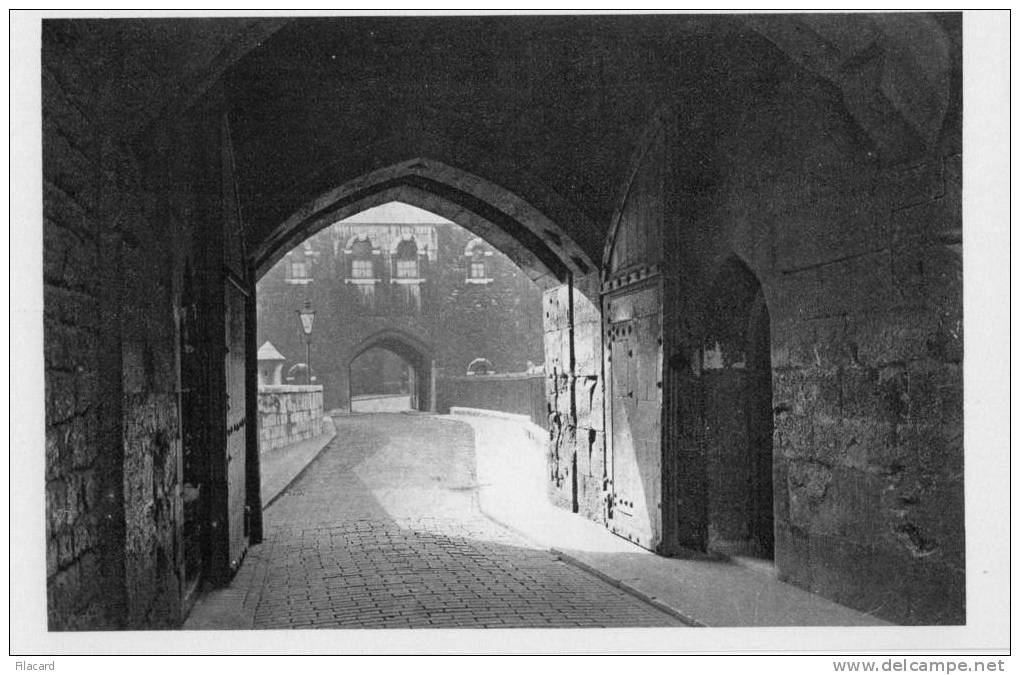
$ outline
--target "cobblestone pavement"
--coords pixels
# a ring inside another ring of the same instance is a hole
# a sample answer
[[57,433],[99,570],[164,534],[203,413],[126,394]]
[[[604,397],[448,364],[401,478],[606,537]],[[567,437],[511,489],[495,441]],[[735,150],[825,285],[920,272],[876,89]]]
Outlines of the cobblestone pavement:
[[266,511],[266,539],[248,569],[238,575],[255,589],[254,628],[417,628],[659,626],[682,625],[673,617],[537,548],[483,516],[477,505],[472,429],[463,423],[436,416],[408,414],[338,415],[336,439],[289,490]]

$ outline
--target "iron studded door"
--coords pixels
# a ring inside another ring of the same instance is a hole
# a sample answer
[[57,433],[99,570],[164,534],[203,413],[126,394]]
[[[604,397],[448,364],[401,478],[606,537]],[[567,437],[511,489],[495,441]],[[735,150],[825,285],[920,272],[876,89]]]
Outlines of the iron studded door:
[[226,318],[226,339],[225,370],[227,399],[226,416],[227,482],[228,506],[228,533],[230,565],[233,569],[240,563],[247,543],[245,520],[246,473],[245,466],[247,423],[245,415],[245,295],[232,280],[225,284]]
[[611,480],[607,513],[610,530],[652,551],[661,540],[661,368],[662,354],[661,341],[660,288],[655,284],[606,297],[605,315],[608,319],[606,359],[610,393]]

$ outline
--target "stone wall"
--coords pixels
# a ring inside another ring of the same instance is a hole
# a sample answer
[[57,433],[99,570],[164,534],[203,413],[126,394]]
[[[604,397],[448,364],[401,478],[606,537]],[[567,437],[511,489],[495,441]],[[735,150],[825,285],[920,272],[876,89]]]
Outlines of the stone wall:
[[506,374],[451,377],[444,377],[437,379],[437,412],[445,414],[453,407],[459,406],[498,411],[526,416],[535,424],[543,428],[548,427],[548,418],[545,394],[544,376],[540,374]]
[[[962,411],[962,320],[960,130],[953,100],[940,138],[927,145],[915,141],[910,160],[866,138],[828,88],[792,67],[780,70],[762,61],[759,81],[752,76],[739,88],[744,113],[731,113],[722,135],[678,138],[679,156],[702,157],[715,169],[699,176],[677,173],[674,214],[671,250],[676,289],[664,312],[672,320],[668,374],[675,391],[667,411],[677,432],[665,448],[675,465],[667,479],[687,508],[676,509],[677,529],[698,533],[704,545],[747,535],[748,480],[731,474],[741,467],[725,453],[746,445],[746,347],[725,337],[750,330],[750,304],[731,283],[735,260],[746,266],[761,289],[770,320],[770,354],[774,416],[773,455],[775,560],[780,577],[852,607],[903,623],[961,623],[965,607]],[[683,107],[678,114],[691,125],[709,114],[719,122],[717,105],[738,95],[721,89],[711,113]]]
[[[86,22],[44,21],[42,59],[43,135],[44,342],[45,346],[47,598],[50,629],[161,628],[179,625],[185,612],[183,469],[181,391],[200,399],[206,416],[223,394],[180,384],[181,322],[186,313],[208,311],[202,300],[187,307],[185,286],[190,282],[205,293],[213,272],[221,286],[223,262],[212,253],[205,263],[195,251],[210,251],[192,239],[221,217],[219,115],[194,109],[170,122],[155,124],[140,137],[120,133],[112,117],[129,114],[131,104],[116,87],[150,77],[133,62],[110,51],[110,37]],[[207,354],[214,342],[204,336],[193,343],[204,360],[202,384],[211,362],[222,366],[222,352]],[[222,317],[196,322],[222,332]],[[209,418],[191,421],[208,434]],[[82,54],[104,54],[103,58],[85,59]],[[202,180],[215,176],[212,190]]]
[[[892,149],[870,138],[842,108],[839,96],[817,79],[761,49],[755,63],[740,61],[748,55],[717,55],[717,67],[742,74],[706,98],[692,94],[664,115],[677,131],[662,136],[669,165],[664,183],[663,284],[662,553],[684,555],[690,549],[769,556],[772,543],[779,577],[840,602],[900,623],[963,623],[965,602],[962,416],[962,304],[959,100],[949,100],[943,132],[933,142],[905,136]],[[583,331],[578,292],[565,285],[544,296],[548,396],[551,416],[550,475],[554,502],[601,521],[606,453],[587,451],[603,441],[593,421],[585,427],[584,386],[594,382],[593,400],[603,389],[598,372],[586,373],[581,345],[595,344]],[[750,366],[752,331],[767,316],[766,367]],[[753,405],[751,383],[770,376],[772,415]],[[771,461],[762,468],[750,456],[757,445],[770,445]],[[734,283],[745,270],[750,283]]]
[[258,401],[259,421],[259,451],[263,453],[322,435],[323,403],[322,387],[317,385],[280,385],[259,387]]
[[183,253],[176,226],[152,227],[157,209],[165,226],[172,217],[165,209],[174,196],[164,192],[161,202],[147,189],[153,165],[160,160],[141,161],[132,147],[103,133],[104,83],[127,64],[84,62],[76,55],[95,38],[72,23],[46,21],[43,28],[44,336],[46,353],[47,525],[47,596],[51,629],[109,628],[128,625],[165,626],[179,620],[179,555],[175,540],[182,509],[177,484],[180,456],[180,434],[177,409],[175,294]]
[[[87,67],[61,48],[43,49],[42,68],[43,117],[44,243],[44,328],[46,379],[46,488],[47,594],[50,628],[115,627],[119,618],[115,609],[106,605],[103,595],[116,587],[115,574],[103,574],[104,564],[110,560],[100,533],[104,522],[107,488],[119,493],[116,480],[103,479],[104,462],[100,455],[101,440],[117,433],[116,427],[102,421],[118,401],[99,397],[101,347],[110,344],[102,339],[101,280],[88,271],[103,268],[102,261],[109,256],[100,222],[101,143],[90,127],[97,112],[88,100],[88,85],[71,75],[81,73]],[[73,41],[75,36],[48,27],[50,40]],[[116,600],[123,604],[123,589],[117,589]]]
[[549,446],[550,496],[553,502],[599,522],[605,522],[606,449],[603,402],[601,314],[598,303],[599,292],[598,274],[593,275],[545,292],[543,302],[545,333],[545,371],[550,440]]
[[784,260],[780,280],[785,293],[798,292],[804,304],[799,308],[777,303],[780,314],[774,324],[773,363],[775,380],[777,479],[788,488],[777,503],[777,536],[783,543],[778,562],[782,576],[849,605],[908,622],[963,623],[965,602],[962,292],[959,156],[949,148],[925,161],[876,169],[873,184],[861,187],[854,196],[861,209],[861,228],[874,228],[871,241],[861,241],[854,251],[807,256],[810,248]]

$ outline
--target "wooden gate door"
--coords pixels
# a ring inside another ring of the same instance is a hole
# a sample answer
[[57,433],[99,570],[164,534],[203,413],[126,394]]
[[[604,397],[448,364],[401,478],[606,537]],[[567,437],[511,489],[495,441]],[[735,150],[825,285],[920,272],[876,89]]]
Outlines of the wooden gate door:
[[611,479],[607,511],[608,525],[612,531],[646,548],[654,550],[661,540],[661,413],[662,409],[661,368],[662,358],[660,305],[661,292],[657,282],[605,297],[604,314],[607,318],[606,363],[608,398],[610,402],[609,429],[611,441]]
[[662,325],[663,281],[661,270],[663,251],[664,188],[666,159],[665,127],[660,124],[646,135],[646,140],[633,160],[634,170],[616,220],[612,225],[603,259],[604,271],[602,297],[605,326],[604,369],[609,409],[606,416],[610,483],[607,492],[607,524],[612,531],[650,550],[656,550],[663,539],[662,371],[663,337]]
[[225,375],[226,381],[226,429],[228,540],[230,567],[236,570],[243,556],[247,544],[246,517],[246,471],[245,467],[247,426],[245,400],[245,308],[246,294],[234,280],[229,277],[225,285],[226,333]]

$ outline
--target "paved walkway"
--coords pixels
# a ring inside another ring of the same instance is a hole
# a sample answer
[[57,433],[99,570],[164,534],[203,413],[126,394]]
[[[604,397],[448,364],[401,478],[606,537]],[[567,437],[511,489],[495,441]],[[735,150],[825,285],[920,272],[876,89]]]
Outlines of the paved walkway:
[[351,411],[357,413],[405,412],[412,409],[410,395],[374,395],[356,396],[351,399]]
[[337,437],[293,485],[265,511],[266,542],[253,548],[230,588],[208,595],[194,610],[185,628],[419,628],[659,626],[683,625],[678,619],[578,568],[486,517],[480,510],[472,428],[461,422],[428,414],[337,415]]
[[484,513],[566,560],[660,607],[691,625],[716,627],[735,626],[883,626],[889,624],[869,614],[859,612],[778,580],[771,564],[761,561],[716,559],[695,555],[687,559],[662,557],[613,534],[603,526],[551,505],[545,496],[546,466],[544,441],[529,441],[520,421],[508,421],[496,415],[460,417],[475,430],[478,474],[481,478],[480,502]]
[[546,452],[544,442],[534,443],[526,437],[523,424],[491,415],[460,417],[474,429],[478,474],[481,478],[480,501],[482,512],[558,555],[561,559],[588,571],[654,604],[692,626],[883,626],[889,624],[875,617],[826,600],[819,595],[778,580],[772,565],[763,561],[718,560],[699,555],[686,559],[659,557],[610,532],[605,527],[553,506],[545,497]]
[[295,480],[335,436],[332,420],[327,418],[329,424],[324,424],[324,433],[319,436],[281,448],[263,452],[260,457],[261,493],[262,505],[268,506]]

